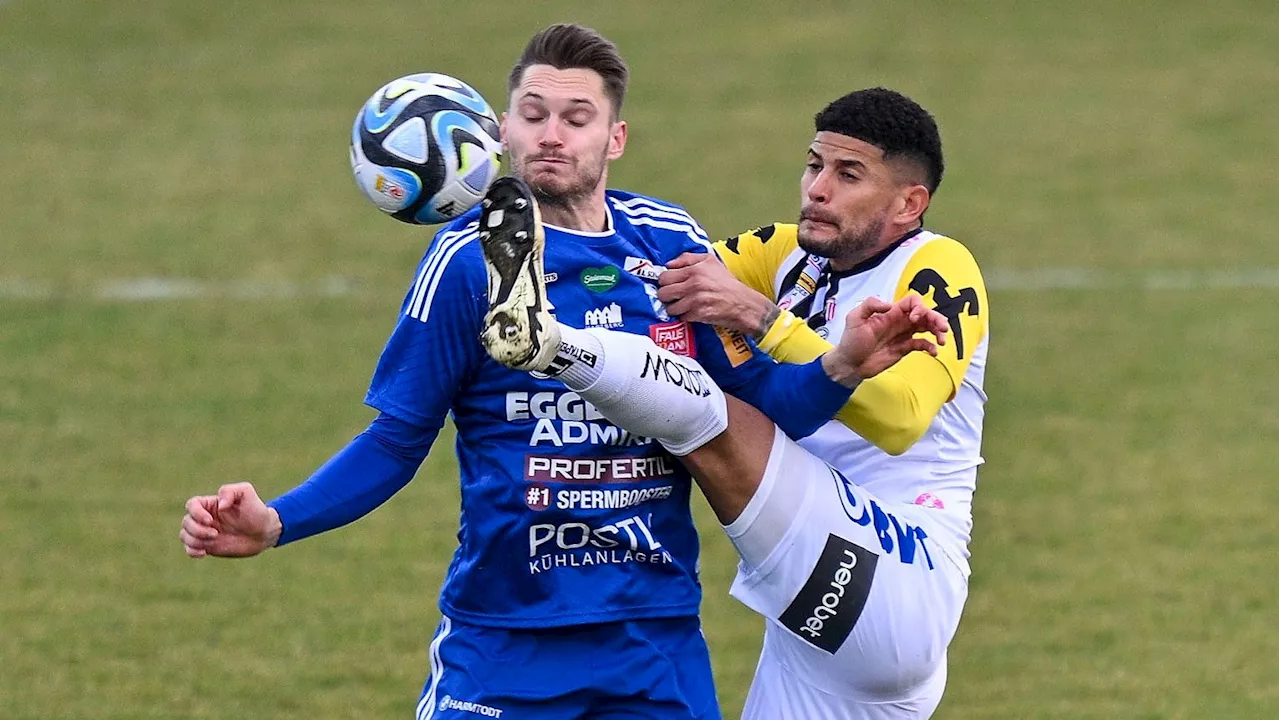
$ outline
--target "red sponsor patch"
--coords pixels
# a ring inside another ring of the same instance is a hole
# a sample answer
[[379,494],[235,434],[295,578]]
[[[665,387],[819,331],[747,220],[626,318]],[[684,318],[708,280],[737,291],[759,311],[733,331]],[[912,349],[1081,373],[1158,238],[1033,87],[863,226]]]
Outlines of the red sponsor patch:
[[694,345],[691,328],[687,322],[677,320],[666,323],[654,324],[649,327],[649,334],[655,344],[675,354],[692,358],[696,358],[696,349]]

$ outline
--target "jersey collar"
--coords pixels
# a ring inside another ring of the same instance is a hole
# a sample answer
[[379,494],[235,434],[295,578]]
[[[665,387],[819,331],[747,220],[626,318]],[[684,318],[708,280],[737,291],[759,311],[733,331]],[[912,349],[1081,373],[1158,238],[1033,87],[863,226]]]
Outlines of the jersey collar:
[[908,232],[894,241],[878,253],[858,263],[846,271],[830,271],[830,278],[843,278],[858,274],[875,268],[904,243],[924,231],[922,226]]

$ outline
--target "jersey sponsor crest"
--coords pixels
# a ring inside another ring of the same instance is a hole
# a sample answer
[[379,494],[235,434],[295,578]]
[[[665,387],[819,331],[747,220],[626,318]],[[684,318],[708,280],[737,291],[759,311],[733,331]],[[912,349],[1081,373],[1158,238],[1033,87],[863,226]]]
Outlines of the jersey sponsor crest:
[[580,274],[580,279],[584,287],[595,293],[601,293],[606,292],[616,286],[619,278],[618,268],[614,266],[607,266],[603,267],[586,267]]
[[784,294],[777,304],[780,309],[789,310],[811,296],[817,291],[819,280],[826,266],[827,260],[814,255],[807,255],[804,262],[790,287]]
[[683,321],[666,322],[649,326],[649,335],[655,344],[675,354],[692,358],[696,358],[696,348],[694,343],[692,329],[688,323]]
[[530,482],[597,483],[631,483],[671,477],[676,474],[676,463],[671,456],[663,453],[645,456],[606,456],[594,457],[530,454],[525,456],[525,480]]
[[528,533],[528,570],[531,575],[568,568],[580,568],[606,565],[671,564],[674,560],[671,554],[655,536],[652,527],[654,522],[652,513],[644,515],[633,515],[611,523],[579,522],[547,523],[530,525]]
[[717,326],[715,330],[722,343],[729,361],[733,367],[737,367],[751,358],[753,354],[750,346],[745,337],[739,332],[727,330]]
[[929,548],[929,537],[924,529],[885,510],[880,504],[833,467],[827,466],[836,485],[841,506],[847,517],[857,525],[873,529],[880,545],[886,556],[896,554],[902,564],[915,564],[921,557],[925,567],[932,571],[935,567]]
[[621,306],[615,302],[601,308],[592,309],[585,312],[584,321],[586,327],[616,328],[623,326],[623,315]]
[[829,534],[826,544],[812,572],[791,603],[779,617],[779,622],[805,641],[826,652],[834,655],[853,630],[864,608],[871,589],[878,558],[876,554],[834,534]]
[[639,258],[628,256],[624,262],[624,271],[647,281],[656,282],[661,274],[667,269],[663,266],[657,265],[646,259]]

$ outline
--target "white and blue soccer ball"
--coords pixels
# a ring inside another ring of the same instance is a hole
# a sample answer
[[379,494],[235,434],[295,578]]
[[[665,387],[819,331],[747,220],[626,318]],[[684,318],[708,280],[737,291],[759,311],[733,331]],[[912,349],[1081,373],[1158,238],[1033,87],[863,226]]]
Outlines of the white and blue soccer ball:
[[372,95],[356,116],[351,138],[350,161],[357,185],[373,204],[400,221],[415,224],[441,224],[462,215],[479,201],[499,174],[501,154],[498,120],[491,106],[475,89],[455,78],[435,72],[405,76],[389,82]]

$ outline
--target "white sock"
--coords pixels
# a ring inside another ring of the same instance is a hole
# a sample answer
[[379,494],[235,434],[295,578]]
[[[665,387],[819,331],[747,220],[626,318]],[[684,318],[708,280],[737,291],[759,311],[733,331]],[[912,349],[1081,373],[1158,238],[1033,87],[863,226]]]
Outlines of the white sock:
[[602,366],[600,360],[602,353],[602,345],[592,333],[560,323],[560,344],[557,354],[545,372],[558,379],[571,389],[588,387],[600,377]]
[[[555,377],[597,409],[605,418],[633,434],[656,439],[675,456],[687,455],[723,432],[728,426],[726,403],[723,393],[698,363],[690,358],[676,355],[654,344],[649,337],[597,328],[578,330],[561,325],[561,351],[571,362]],[[590,354],[590,364],[580,354],[584,352]]]

